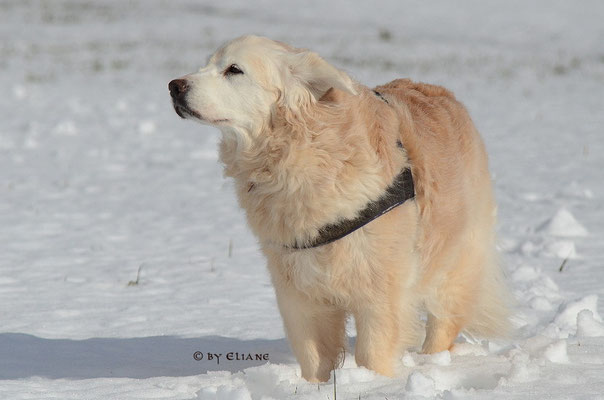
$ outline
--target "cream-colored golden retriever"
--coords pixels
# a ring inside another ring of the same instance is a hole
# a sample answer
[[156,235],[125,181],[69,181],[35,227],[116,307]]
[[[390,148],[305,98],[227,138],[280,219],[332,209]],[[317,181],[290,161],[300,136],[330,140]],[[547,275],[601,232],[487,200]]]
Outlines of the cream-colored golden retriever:
[[[423,352],[432,353],[450,349],[461,330],[479,336],[504,334],[508,326],[507,294],[495,251],[494,230],[496,212],[484,145],[466,110],[449,91],[441,87],[402,80],[394,81],[373,90],[359,83],[312,52],[261,37],[246,36],[231,41],[219,49],[199,71],[170,82],[169,86],[175,109],[180,116],[218,127],[222,132],[220,155],[226,175],[235,179],[238,198],[266,257],[289,342],[301,366],[302,376],[310,381],[326,381],[338,363],[347,343],[345,326],[348,315],[354,316],[357,333],[355,356],[358,365],[392,376],[402,351],[417,342],[422,309],[428,312]],[[401,171],[411,169],[416,196],[334,242],[319,245],[326,227],[337,227],[354,220],[363,209],[381,199]]]

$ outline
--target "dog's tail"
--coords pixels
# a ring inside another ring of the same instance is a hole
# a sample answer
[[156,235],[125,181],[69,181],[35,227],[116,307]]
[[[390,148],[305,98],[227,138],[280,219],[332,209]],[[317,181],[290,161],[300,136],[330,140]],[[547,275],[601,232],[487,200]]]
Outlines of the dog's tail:
[[476,306],[471,319],[464,329],[464,333],[466,333],[473,337],[481,337],[502,338],[509,337],[512,332],[512,327],[510,319],[510,312],[513,302],[501,266],[502,265],[499,254],[493,248],[492,253],[488,259],[483,272],[483,281],[476,299]]

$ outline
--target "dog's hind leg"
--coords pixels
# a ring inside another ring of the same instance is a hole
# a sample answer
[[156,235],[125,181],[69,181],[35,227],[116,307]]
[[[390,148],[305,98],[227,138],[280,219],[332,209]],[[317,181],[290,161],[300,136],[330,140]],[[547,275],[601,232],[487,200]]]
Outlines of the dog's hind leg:
[[394,372],[394,356],[397,352],[398,348],[399,321],[395,310],[387,306],[383,309],[370,303],[366,308],[355,313],[355,320],[357,332],[357,339],[355,351],[355,357],[357,365],[365,367],[386,376],[392,376]]
[[[428,318],[426,326],[426,337],[422,349],[424,353],[435,353],[450,349],[455,339],[471,317],[473,307],[476,300],[481,278],[464,273],[468,266],[464,264],[457,264],[456,268],[445,275],[433,291],[431,298],[426,304],[428,311]],[[462,261],[468,256],[461,256]]]
[[406,302],[397,298],[392,301],[380,301],[384,299],[374,299],[374,303],[369,303],[354,312],[357,334],[355,357],[357,365],[365,367],[386,376],[394,376],[395,363],[402,350],[415,343],[417,331],[417,314],[412,302]]
[[463,327],[464,320],[461,318],[449,317],[447,318],[437,317],[429,312],[426,330],[426,338],[422,347],[422,352],[429,354],[435,353],[451,349],[452,346],[455,339]]
[[458,254],[452,268],[443,276],[427,304],[428,312],[428,319],[426,329],[426,338],[422,348],[423,353],[434,353],[450,349],[459,333],[464,330],[479,336],[504,336],[507,332],[508,317],[507,298],[507,292],[500,277],[500,271],[494,257],[495,251],[492,245],[487,245],[483,243],[477,245],[467,244]]

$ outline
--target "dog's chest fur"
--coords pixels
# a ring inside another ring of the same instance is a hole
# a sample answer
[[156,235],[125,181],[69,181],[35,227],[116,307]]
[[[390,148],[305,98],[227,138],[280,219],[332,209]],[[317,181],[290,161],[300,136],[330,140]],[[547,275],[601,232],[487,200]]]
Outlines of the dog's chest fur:
[[371,260],[368,256],[369,245],[361,232],[354,232],[337,245],[306,251],[288,251],[278,250],[281,266],[279,271],[274,271],[282,277],[299,291],[315,299],[320,299],[331,304],[349,304],[355,293],[363,293],[367,286],[371,286],[372,274],[372,269],[377,266],[371,266]]
[[268,266],[274,283],[278,286],[288,288],[316,302],[334,305],[349,309],[360,301],[359,294],[365,296],[373,285],[371,284],[372,278],[371,267],[368,259],[362,253],[362,249],[355,249],[345,257],[336,254],[330,249],[285,253],[279,251],[273,252],[269,250],[265,252],[269,261]]
[[272,278],[315,300],[330,304],[335,304],[347,309],[353,309],[360,304],[371,302],[379,288],[383,288],[385,282],[407,288],[412,287],[417,278],[417,258],[414,250],[417,226],[417,208],[414,201],[409,201],[396,209],[343,238],[331,244],[312,249],[297,251],[275,246],[266,246],[262,248],[267,258]]

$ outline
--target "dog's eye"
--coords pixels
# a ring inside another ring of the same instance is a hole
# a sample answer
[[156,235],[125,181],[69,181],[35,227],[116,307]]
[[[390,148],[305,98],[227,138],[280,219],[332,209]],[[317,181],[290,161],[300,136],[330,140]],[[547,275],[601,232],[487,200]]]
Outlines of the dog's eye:
[[232,64],[224,71],[225,76],[238,74],[242,74],[244,73],[237,64]]

